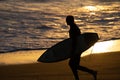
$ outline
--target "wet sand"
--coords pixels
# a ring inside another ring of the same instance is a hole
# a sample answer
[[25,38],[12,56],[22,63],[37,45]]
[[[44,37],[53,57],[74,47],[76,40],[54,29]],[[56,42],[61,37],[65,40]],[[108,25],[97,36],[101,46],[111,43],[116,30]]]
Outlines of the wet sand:
[[[0,68],[0,80],[74,80],[72,73],[68,65],[68,60],[63,61],[55,63],[37,63],[26,64],[10,65],[1,65]],[[120,80],[120,60],[119,55],[120,57],[120,52],[108,52],[110,53],[98,54],[94,54],[86,56],[81,59],[81,63],[80,64],[87,67],[98,71],[98,80]],[[79,74],[80,80],[93,80],[93,78],[90,74],[80,71],[79,70]]]

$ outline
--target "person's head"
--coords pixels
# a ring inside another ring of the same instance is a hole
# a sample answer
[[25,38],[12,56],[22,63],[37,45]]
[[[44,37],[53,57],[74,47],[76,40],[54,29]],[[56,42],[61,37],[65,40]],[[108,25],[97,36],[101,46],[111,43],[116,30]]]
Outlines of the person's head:
[[70,25],[74,23],[74,17],[72,15],[68,15],[66,18],[66,21],[67,25]]

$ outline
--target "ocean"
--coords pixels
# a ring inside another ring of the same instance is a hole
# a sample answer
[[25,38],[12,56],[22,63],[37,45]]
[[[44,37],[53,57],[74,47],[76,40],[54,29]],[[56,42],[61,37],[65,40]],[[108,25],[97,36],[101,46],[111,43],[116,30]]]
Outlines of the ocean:
[[82,33],[89,32],[94,32],[98,33],[100,37],[100,41],[110,40],[119,39],[120,37],[120,0],[0,0],[0,53],[3,53],[13,51],[21,50],[46,49],[59,42],[70,37],[68,35],[69,28],[66,24],[65,19],[67,15],[72,15],[75,17],[75,21],[81,30]]

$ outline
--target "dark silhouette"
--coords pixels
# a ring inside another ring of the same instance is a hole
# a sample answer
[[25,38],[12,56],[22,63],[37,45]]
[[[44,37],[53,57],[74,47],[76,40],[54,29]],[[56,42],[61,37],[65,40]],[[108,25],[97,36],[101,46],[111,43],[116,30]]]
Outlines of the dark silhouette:
[[74,75],[75,79],[75,80],[79,80],[78,71],[79,70],[87,72],[93,75],[94,79],[95,80],[96,80],[97,73],[98,72],[87,68],[80,65],[79,66],[80,61],[80,57],[82,53],[82,52],[79,54],[75,54],[76,46],[77,42],[77,38],[80,34],[81,35],[80,29],[78,27],[75,23],[74,21],[74,17],[70,15],[66,17],[67,26],[68,24],[70,26],[69,35],[72,40],[72,51],[71,52],[72,54],[69,61],[69,65]]

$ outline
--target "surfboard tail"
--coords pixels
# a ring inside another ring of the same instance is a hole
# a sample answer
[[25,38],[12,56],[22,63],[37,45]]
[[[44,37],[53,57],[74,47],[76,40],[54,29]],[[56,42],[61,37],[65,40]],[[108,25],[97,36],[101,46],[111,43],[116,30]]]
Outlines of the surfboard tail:
[[99,37],[97,33],[84,33],[83,35],[85,39],[85,42],[89,45],[87,46],[91,46],[96,43],[99,39]]

